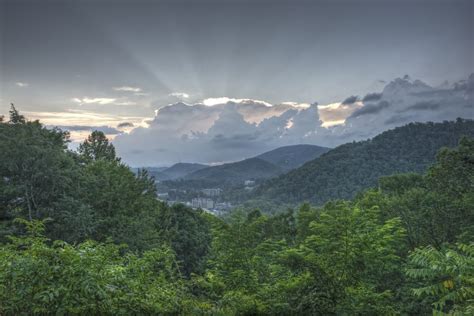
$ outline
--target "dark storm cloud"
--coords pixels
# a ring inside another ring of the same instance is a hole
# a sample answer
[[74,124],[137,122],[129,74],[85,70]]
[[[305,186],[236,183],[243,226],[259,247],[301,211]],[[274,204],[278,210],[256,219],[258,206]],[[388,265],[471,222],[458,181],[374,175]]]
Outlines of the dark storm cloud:
[[123,123],[119,123],[117,126],[117,128],[123,128],[130,127],[134,127],[134,124],[129,122],[121,122]]
[[353,95],[351,96],[346,98],[342,103],[342,104],[349,105],[354,103],[358,101],[358,96]]
[[390,103],[386,101],[380,101],[379,103],[375,104],[366,104],[361,108],[355,111],[351,114],[350,118],[354,118],[370,114],[376,114],[380,112],[384,109],[389,107]]
[[210,143],[217,148],[222,148],[245,147],[253,147],[256,145],[251,143],[257,141],[259,137],[255,132],[254,134],[240,134],[234,135],[227,137],[221,134],[216,135],[211,139]]
[[395,115],[384,121],[384,124],[389,125],[395,125],[404,123],[408,122],[413,119],[413,116],[405,115]]
[[456,91],[460,91],[473,92],[474,90],[474,74],[471,74],[468,79],[469,80],[462,80],[458,82],[455,83],[454,88]]
[[427,91],[413,92],[409,94],[417,97],[434,98],[439,98],[448,97],[454,93],[453,89],[432,89]]
[[364,102],[376,101],[381,99],[382,97],[382,93],[370,93],[366,95],[365,95],[363,99],[361,100]]
[[440,104],[438,102],[431,100],[429,101],[424,101],[418,102],[412,105],[407,107],[404,111],[410,111],[414,110],[419,111],[436,110],[440,108]]

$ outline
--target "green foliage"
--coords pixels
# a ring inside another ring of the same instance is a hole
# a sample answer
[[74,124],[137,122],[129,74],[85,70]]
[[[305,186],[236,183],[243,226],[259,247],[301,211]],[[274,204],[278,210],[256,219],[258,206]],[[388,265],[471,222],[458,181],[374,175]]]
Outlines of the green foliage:
[[[395,286],[390,280],[397,276],[401,262],[400,253],[403,247],[403,241],[405,234],[399,219],[394,218],[381,223],[380,219],[379,210],[375,207],[368,209],[361,209],[356,205],[352,205],[346,202],[328,203],[317,215],[317,219],[309,223],[310,232],[300,247],[306,261],[319,267],[334,280],[343,291],[343,295],[338,304],[338,310],[359,310],[362,304],[366,310],[360,310],[361,314],[373,314],[393,312],[395,308],[391,291]],[[364,300],[370,301],[379,300],[384,303],[370,307],[364,303]]]
[[159,204],[156,198],[156,192],[153,182],[148,178],[140,174],[136,176],[124,165],[115,160],[100,159],[87,164],[84,168],[84,185],[88,188],[82,194],[81,199],[94,210],[95,223],[96,227],[92,236],[96,240],[102,241],[111,236],[115,242],[126,243],[134,249],[150,249],[159,243],[155,218],[158,214]]
[[159,246],[163,241],[159,239],[158,224],[155,219],[161,206],[156,200],[156,190],[153,182],[143,171],[136,176],[116,158],[114,149],[100,132],[96,132],[82,146],[83,150],[81,157],[67,150],[68,134],[56,129],[46,129],[38,121],[30,122],[19,118],[23,117],[12,107],[12,117],[17,117],[14,124],[9,122],[0,123],[0,217],[3,237],[18,230],[12,224],[12,218],[41,219],[50,218],[51,222],[47,227],[46,233],[48,237],[73,243],[91,239],[104,241],[109,238],[118,243],[127,243],[131,249],[144,250]]
[[419,176],[410,174],[387,177],[380,180],[379,191],[380,198],[373,203],[380,206],[385,217],[400,217],[408,233],[408,242],[412,249],[418,246],[434,245],[438,247],[447,242],[451,243],[457,241],[468,241],[474,239],[474,214],[473,210],[474,194],[474,149],[473,140],[463,139],[457,149],[443,149],[437,157],[437,163],[430,168],[425,176]]
[[120,159],[116,157],[115,149],[113,145],[109,143],[104,133],[100,131],[93,131],[83,143],[79,146],[78,151],[81,157],[87,162],[98,160],[120,161]]
[[176,274],[172,252],[165,248],[145,252],[142,256],[131,254],[121,255],[121,247],[110,243],[102,244],[89,241],[73,246],[60,241],[52,243],[41,234],[44,229],[43,223],[21,221],[27,225],[29,233],[26,237],[11,237],[11,243],[1,246],[0,265],[0,313],[7,315],[30,314],[48,314],[53,312],[57,314],[104,314],[119,315],[138,314],[162,314],[179,313],[183,311],[181,301],[184,295],[184,289]]
[[54,129],[49,131],[38,122],[26,122],[12,106],[12,122],[6,123],[0,123],[0,172],[1,176],[0,183],[0,211],[3,219],[10,219],[14,217],[21,216],[31,219],[37,219],[50,216],[54,205],[73,184],[77,174],[77,169],[70,154],[65,151],[68,134]]
[[472,315],[474,312],[474,243],[469,244],[458,244],[454,247],[450,248],[444,247],[439,251],[431,246],[416,249],[409,257],[411,266],[406,270],[407,275],[414,279],[422,281],[421,286],[413,289],[413,293],[417,296],[427,298],[433,302],[432,304],[435,311],[449,314],[450,315]]
[[[10,116],[10,124],[25,124],[26,122],[26,120],[24,116],[19,114],[19,113],[16,109],[13,103],[11,104],[11,108],[9,112]],[[3,116],[2,119],[3,121]]]
[[175,252],[181,273],[189,279],[192,273],[199,274],[204,271],[205,265],[211,242],[211,234],[209,221],[205,216],[203,211],[195,211],[181,204],[170,206],[162,205],[160,211],[156,219],[159,231],[160,239],[170,245]]

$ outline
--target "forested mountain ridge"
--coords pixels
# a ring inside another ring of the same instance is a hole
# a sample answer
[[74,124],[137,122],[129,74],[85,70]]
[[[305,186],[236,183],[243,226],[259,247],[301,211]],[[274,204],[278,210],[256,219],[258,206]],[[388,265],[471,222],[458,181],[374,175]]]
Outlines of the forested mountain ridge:
[[269,162],[259,158],[250,158],[238,162],[209,167],[194,172],[186,176],[184,180],[191,180],[214,181],[218,183],[228,183],[233,184],[242,183],[246,180],[254,179],[262,179],[274,177],[284,172],[283,169]]
[[294,145],[280,147],[270,151],[266,152],[255,157],[269,162],[274,164],[285,170],[290,170],[299,167],[305,163],[318,157],[324,153],[330,150],[330,148],[313,145],[305,144],[300,144]]
[[254,157],[235,162],[212,166],[194,163],[178,163],[159,172],[147,168],[150,175],[161,181],[172,180],[187,180],[200,181],[206,183],[213,183],[216,185],[230,185],[242,182],[249,179],[264,179],[274,177],[287,171],[299,167],[304,163],[315,158],[328,151],[329,148],[312,145],[303,144],[280,147]]
[[[247,180],[258,180],[272,178],[299,166],[305,162],[313,159],[328,151],[329,148],[312,145],[295,145],[280,147],[251,158],[245,159],[240,161],[213,166],[206,166],[188,174],[182,177],[184,181],[188,180],[199,181],[206,183],[215,183],[215,185],[231,185],[240,184]],[[167,174],[167,169],[162,173]]]
[[196,171],[206,168],[210,167],[208,166],[203,164],[193,163],[177,163],[162,171],[161,172],[165,175],[166,175],[168,179],[172,180],[182,178]]
[[346,199],[351,198],[359,191],[376,185],[379,177],[398,173],[411,172],[424,172],[428,166],[434,162],[437,151],[444,147],[455,147],[462,136],[474,136],[474,121],[459,119],[455,122],[429,123],[413,123],[387,131],[369,140],[344,144],[333,149],[312,161],[275,179],[270,179],[252,193],[255,198],[274,202],[297,203],[308,201],[319,205],[331,199]]

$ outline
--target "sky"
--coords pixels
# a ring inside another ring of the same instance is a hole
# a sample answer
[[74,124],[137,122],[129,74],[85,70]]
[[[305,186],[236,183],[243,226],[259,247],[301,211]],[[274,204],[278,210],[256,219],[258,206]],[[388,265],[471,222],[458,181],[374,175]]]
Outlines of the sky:
[[71,132],[72,148],[94,129],[103,130],[113,141],[124,161],[134,166],[158,166],[181,162],[217,163],[242,159],[282,145],[308,143],[334,147],[344,142],[371,137],[384,130],[410,122],[474,117],[472,90],[474,67],[474,2],[457,0],[393,1],[389,0],[281,1],[260,0],[250,1],[141,1],[79,0],[48,1],[0,0],[0,114],[7,114],[11,101],[30,119],[40,119],[46,126],[59,126]]

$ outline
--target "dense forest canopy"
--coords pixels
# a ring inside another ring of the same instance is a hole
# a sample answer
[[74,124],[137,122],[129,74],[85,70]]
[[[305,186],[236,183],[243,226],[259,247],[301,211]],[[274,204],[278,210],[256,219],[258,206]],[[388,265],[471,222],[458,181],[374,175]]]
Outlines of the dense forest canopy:
[[[0,315],[36,314],[161,314],[266,315],[296,314],[313,315],[428,315],[434,312],[455,315],[474,315],[474,138],[458,138],[460,129],[467,134],[472,132],[472,121],[449,122],[430,125],[438,131],[435,143],[415,153],[409,149],[420,145],[416,140],[425,129],[414,123],[397,142],[384,143],[385,137],[343,146],[336,152],[350,160],[345,149],[367,152],[367,158],[356,163],[366,168],[381,154],[398,152],[391,161],[402,171],[411,163],[409,157],[419,155],[417,172],[427,169],[423,174],[408,173],[363,180],[373,187],[356,194],[352,200],[332,200],[321,206],[306,204],[273,216],[265,215],[257,209],[240,209],[223,218],[179,205],[169,206],[157,200],[153,181],[144,170],[134,174],[115,154],[114,147],[101,132],[93,132],[76,153],[67,149],[68,134],[58,129],[46,129],[39,121],[29,121],[12,106],[9,120],[0,120]],[[459,146],[440,150],[430,167],[434,146],[444,139]],[[305,178],[310,187],[301,188],[302,194],[310,194],[319,178]],[[375,178],[386,167],[373,164]],[[287,189],[290,193],[298,189],[291,184]],[[374,143],[385,150],[373,151]],[[356,176],[348,174],[348,181]],[[406,146],[394,147],[405,142]]]

